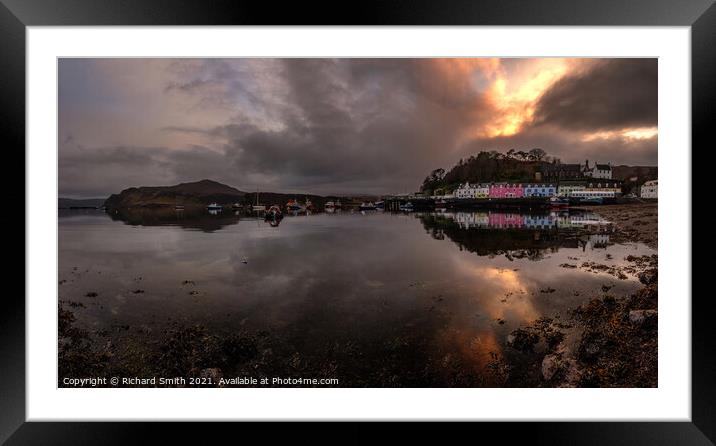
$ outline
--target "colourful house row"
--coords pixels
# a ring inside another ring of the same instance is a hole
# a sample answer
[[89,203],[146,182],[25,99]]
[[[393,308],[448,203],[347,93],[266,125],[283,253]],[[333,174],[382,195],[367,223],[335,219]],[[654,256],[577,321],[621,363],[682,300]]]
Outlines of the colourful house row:
[[457,188],[454,192],[456,198],[470,199],[471,198],[511,198],[534,197],[551,197],[556,195],[557,189],[555,185],[538,183],[534,184],[501,183],[485,184],[475,184],[465,183]]

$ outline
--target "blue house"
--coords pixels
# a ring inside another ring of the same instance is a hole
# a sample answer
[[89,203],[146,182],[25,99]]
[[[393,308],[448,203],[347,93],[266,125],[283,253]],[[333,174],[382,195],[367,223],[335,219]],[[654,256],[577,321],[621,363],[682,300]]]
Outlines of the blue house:
[[528,184],[524,186],[524,197],[551,197],[556,195],[556,189],[555,185],[551,184]]

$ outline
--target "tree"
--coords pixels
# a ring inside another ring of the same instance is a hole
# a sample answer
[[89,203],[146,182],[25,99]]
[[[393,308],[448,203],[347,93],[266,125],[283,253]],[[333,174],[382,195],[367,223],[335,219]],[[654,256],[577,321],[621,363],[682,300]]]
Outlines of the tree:
[[433,181],[441,181],[444,177],[445,173],[445,169],[441,168],[439,168],[432,171],[430,177]]
[[547,155],[545,151],[540,148],[534,148],[529,151],[529,157],[531,160],[540,161]]

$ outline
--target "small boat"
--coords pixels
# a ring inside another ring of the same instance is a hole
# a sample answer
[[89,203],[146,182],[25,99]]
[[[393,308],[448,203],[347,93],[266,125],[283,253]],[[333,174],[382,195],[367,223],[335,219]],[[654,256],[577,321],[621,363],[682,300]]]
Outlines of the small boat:
[[301,211],[305,210],[305,207],[301,205],[298,201],[294,199],[295,200],[289,200],[286,205],[286,208],[291,211]]
[[603,204],[603,198],[601,197],[591,197],[587,198],[581,198],[579,202],[581,203],[588,204]]
[[315,209],[315,207],[308,197],[306,197],[305,205],[305,209],[308,211],[314,211]]
[[219,211],[223,209],[223,206],[220,205],[216,203],[212,203],[207,206],[207,210]]
[[175,205],[174,209],[177,211],[182,211],[186,208],[182,205]]
[[324,207],[327,209],[335,209],[335,202],[331,201],[327,201],[329,202],[326,202]]
[[414,210],[413,204],[410,202],[407,203],[399,206],[400,211],[411,212]]
[[359,207],[360,210],[362,211],[371,210],[375,210],[377,209],[375,204],[372,202],[363,202]]
[[239,203],[235,203],[232,205],[232,209],[236,210],[240,210],[244,207]]
[[569,206],[569,199],[565,197],[551,197],[549,200],[550,205],[553,207],[565,207]]
[[257,186],[256,197],[256,202],[252,207],[252,211],[255,212],[260,213],[258,212],[263,212],[266,210],[266,206],[261,204],[259,204],[259,191]]
[[279,206],[275,205],[273,205],[266,211],[265,215],[265,219],[266,221],[271,220],[279,220],[283,218],[283,214]]
[[382,200],[374,202],[377,209],[381,209],[381,210],[385,208],[385,202]]

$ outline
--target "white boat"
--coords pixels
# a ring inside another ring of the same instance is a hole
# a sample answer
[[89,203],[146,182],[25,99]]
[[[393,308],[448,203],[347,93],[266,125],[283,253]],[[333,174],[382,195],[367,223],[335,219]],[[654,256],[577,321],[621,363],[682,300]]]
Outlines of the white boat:
[[209,210],[211,210],[218,211],[223,209],[223,207],[222,206],[216,203],[212,203],[207,206],[208,211]]
[[374,203],[372,202],[364,202],[360,205],[359,209],[363,211],[366,210],[375,210],[377,209]]
[[399,206],[399,208],[401,211],[410,212],[414,210],[413,204],[410,202],[407,203]]
[[336,205],[335,206],[335,202],[331,201],[329,201],[325,203],[325,208],[328,209],[335,209]]
[[255,212],[263,212],[266,210],[266,206],[264,205],[259,204],[259,191],[257,186],[256,199],[256,204],[252,206],[252,210]]

